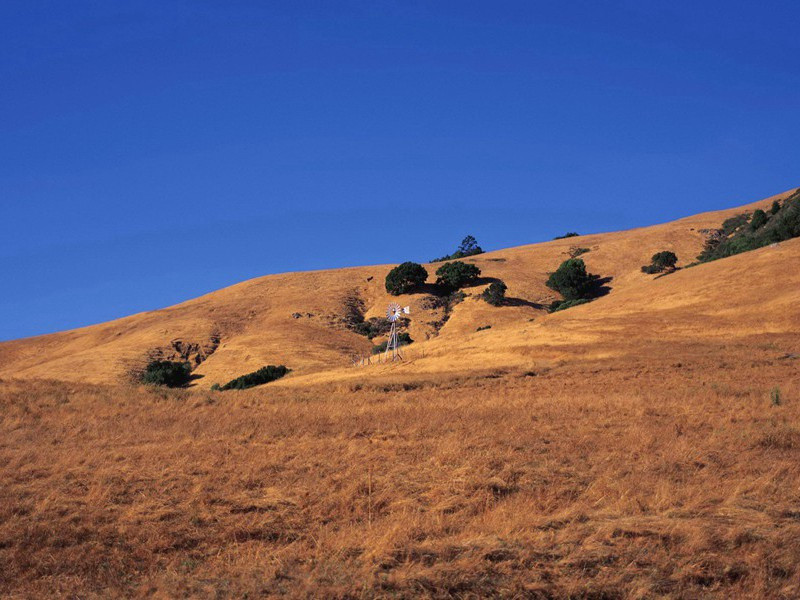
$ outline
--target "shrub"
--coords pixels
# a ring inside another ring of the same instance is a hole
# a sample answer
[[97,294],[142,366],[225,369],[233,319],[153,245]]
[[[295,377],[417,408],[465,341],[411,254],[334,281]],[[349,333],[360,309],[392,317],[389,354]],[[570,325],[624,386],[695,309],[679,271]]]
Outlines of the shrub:
[[651,259],[651,264],[641,268],[644,273],[652,274],[675,270],[678,258],[674,252],[668,251],[662,251],[653,255]]
[[782,403],[782,398],[781,391],[779,387],[774,387],[770,393],[771,404],[774,406],[780,406]]
[[453,254],[431,260],[432,263],[458,259],[483,253],[483,249],[478,245],[476,240],[472,235],[467,235]]
[[354,332],[365,336],[369,339],[385,334],[391,329],[391,323],[384,318],[372,317],[369,319],[355,324],[350,328]]
[[572,237],[579,237],[580,235],[579,233],[575,232],[567,232],[566,234],[559,236],[554,237],[553,239],[556,240],[564,239]]
[[572,246],[569,251],[569,255],[571,258],[575,258],[583,254],[590,252],[590,248],[576,247]]
[[486,330],[491,329],[492,326],[490,325],[484,325],[486,326],[481,326],[476,329],[476,332],[478,332]]
[[770,214],[773,215],[777,214],[780,210],[781,206],[779,202],[776,199],[772,204],[770,211]]
[[762,227],[767,223],[768,219],[767,214],[762,209],[757,209],[753,214],[750,223],[750,229],[754,230],[758,229]]
[[458,289],[475,281],[480,275],[481,271],[476,265],[468,264],[461,261],[453,261],[446,263],[437,269],[436,273],[437,277],[437,284],[449,289]]
[[493,306],[501,306],[505,301],[505,295],[507,288],[506,284],[502,281],[495,281],[490,284],[487,289],[482,292],[481,297],[489,304]]
[[725,220],[722,225],[722,233],[726,236],[731,234],[737,230],[748,222],[749,218],[747,214],[740,214]]
[[571,300],[557,300],[551,303],[548,308],[548,312],[553,313],[590,302],[590,299],[586,298]]
[[424,284],[428,277],[428,273],[422,265],[412,262],[405,262],[400,265],[392,269],[387,275],[385,281],[386,291],[393,295],[398,295],[409,292],[416,287]]
[[800,236],[800,189],[783,202],[776,213],[766,220],[766,214],[762,211],[756,211],[751,221],[751,227],[741,227],[741,216],[747,221],[747,215],[741,215],[733,219],[739,219],[739,225],[734,227],[731,218],[724,222],[721,230],[712,242],[707,243],[705,248],[698,258],[699,262],[707,262],[734,255]]
[[[398,346],[405,346],[413,343],[413,340],[408,333],[404,332],[398,334]],[[372,354],[378,354],[387,350],[388,340],[377,345],[372,348]]]
[[170,361],[154,360],[147,365],[141,376],[140,381],[145,384],[166,386],[167,387],[181,387],[186,385],[190,381],[191,375],[191,367],[189,363],[184,361]]
[[587,297],[590,292],[595,279],[594,277],[587,273],[584,261],[579,258],[572,258],[563,262],[555,272],[551,273],[546,283],[548,287],[558,292],[563,296],[565,300],[575,300]]
[[240,390],[246,389],[271,382],[285,376],[290,370],[283,365],[278,366],[272,365],[268,365],[248,374],[235,378],[219,388],[221,390],[229,390],[233,389]]

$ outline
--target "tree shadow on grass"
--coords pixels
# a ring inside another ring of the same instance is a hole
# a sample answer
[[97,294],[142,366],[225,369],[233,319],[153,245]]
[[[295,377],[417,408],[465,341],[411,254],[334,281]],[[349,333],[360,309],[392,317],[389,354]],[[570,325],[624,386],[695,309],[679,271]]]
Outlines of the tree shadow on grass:
[[181,388],[187,388],[196,387],[196,381],[205,377],[204,375],[195,373],[189,375],[188,382]]
[[502,306],[520,307],[524,306],[533,308],[538,310],[547,308],[547,306],[543,304],[530,301],[520,298],[510,297],[506,297],[501,305]]
[[597,275],[595,275],[590,289],[586,297],[593,300],[607,295],[612,291],[612,287],[608,285],[613,279],[613,277],[606,277],[602,278]]

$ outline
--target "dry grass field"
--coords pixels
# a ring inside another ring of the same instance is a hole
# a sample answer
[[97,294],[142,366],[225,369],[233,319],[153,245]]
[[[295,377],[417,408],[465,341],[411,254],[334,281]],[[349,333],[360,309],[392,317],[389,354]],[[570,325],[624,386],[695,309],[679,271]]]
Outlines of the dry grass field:
[[[9,597],[341,597],[699,598],[797,598],[800,591],[800,399],[798,380],[797,339],[772,335],[739,342],[662,347],[639,361],[596,360],[537,371],[478,371],[462,376],[407,379],[396,376],[361,384],[310,386],[304,389],[259,388],[243,392],[167,391],[48,382],[4,382],[0,388],[0,592]],[[781,389],[782,403],[773,407],[770,390]]]
[[[674,249],[685,266],[703,247],[703,228],[718,227],[724,218],[771,204],[770,199],[741,208],[700,215],[663,225],[502,250],[473,258],[487,276],[505,279],[513,302],[497,309],[477,299],[485,280],[441,323],[441,310],[425,304],[425,293],[401,298],[412,306],[411,345],[403,362],[353,368],[351,354],[368,351],[371,343],[334,318],[355,297],[365,317],[379,316],[389,298],[381,288],[388,266],[266,276],[173,307],[79,330],[0,344],[0,596],[11,598],[215,597],[390,598],[800,598],[800,313],[800,238],[653,279],[639,270],[656,250]],[[543,282],[574,244],[591,248],[583,257],[591,271],[610,278],[611,293],[586,305],[548,315],[542,305],[555,297]],[[194,386],[176,391],[126,384],[126,373],[156,351],[202,353]],[[285,364],[294,370],[288,377],[250,390],[214,392],[210,386],[266,364]]]

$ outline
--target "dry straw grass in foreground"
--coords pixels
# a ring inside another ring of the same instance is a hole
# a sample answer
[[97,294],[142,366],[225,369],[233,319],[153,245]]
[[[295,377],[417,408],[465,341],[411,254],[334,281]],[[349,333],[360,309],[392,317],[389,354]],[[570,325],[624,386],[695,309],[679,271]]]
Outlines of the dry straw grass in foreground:
[[[586,363],[535,373],[513,372],[457,379],[402,380],[291,390],[263,388],[243,392],[219,393],[13,381],[0,382],[0,593],[9,597],[259,597],[285,594],[294,597],[410,597],[743,598],[800,596],[800,404],[796,360],[781,360],[776,345],[756,343],[728,348],[722,361],[719,348],[671,349],[645,363]],[[773,407],[769,390],[780,385],[784,403]]]

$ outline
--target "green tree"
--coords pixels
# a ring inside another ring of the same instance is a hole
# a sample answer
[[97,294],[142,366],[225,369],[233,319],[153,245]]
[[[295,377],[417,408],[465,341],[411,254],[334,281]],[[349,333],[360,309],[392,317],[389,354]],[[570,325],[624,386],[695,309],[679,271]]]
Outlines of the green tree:
[[453,290],[458,289],[475,281],[480,275],[481,271],[477,266],[460,261],[446,262],[436,271],[437,279],[437,284]]
[[385,281],[385,287],[387,292],[393,295],[398,295],[406,293],[423,284],[427,281],[428,274],[426,270],[422,265],[412,262],[404,262],[390,271],[387,275]]
[[780,210],[781,206],[779,202],[776,199],[772,204],[770,211],[771,214],[773,215],[777,214]]
[[583,260],[579,258],[575,258],[564,261],[555,272],[551,273],[546,283],[547,286],[561,294],[566,301],[581,299],[587,297],[591,291],[593,283],[595,278],[588,273],[585,264]]
[[483,253],[482,248],[477,243],[476,239],[471,235],[467,235],[462,241],[457,250],[456,254],[460,254],[461,257],[471,256]]
[[651,259],[651,264],[642,267],[642,272],[650,274],[660,273],[666,271],[671,271],[675,269],[678,259],[675,253],[670,251],[662,251],[653,255]]
[[505,296],[507,289],[506,284],[502,281],[496,281],[491,283],[481,295],[482,298],[489,304],[493,306],[501,306],[505,301]]
[[671,251],[662,251],[653,255],[651,259],[653,265],[660,267],[663,269],[671,269],[676,266],[678,259],[677,255]]
[[755,230],[760,228],[764,226],[767,222],[768,218],[764,210],[758,209],[753,213],[750,223],[751,230]]

